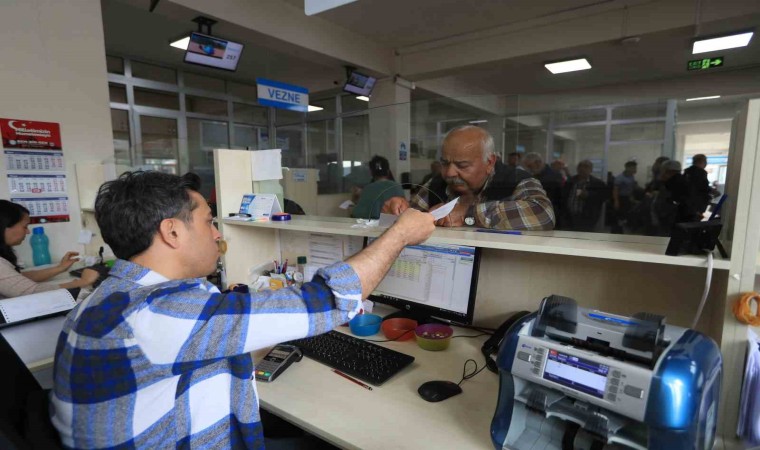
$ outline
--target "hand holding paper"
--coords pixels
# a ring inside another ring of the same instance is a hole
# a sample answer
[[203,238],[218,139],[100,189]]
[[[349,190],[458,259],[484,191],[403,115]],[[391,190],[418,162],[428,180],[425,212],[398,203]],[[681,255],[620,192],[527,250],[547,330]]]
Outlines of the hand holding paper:
[[449,215],[456,205],[459,199],[459,196],[444,205],[430,212],[437,221]]

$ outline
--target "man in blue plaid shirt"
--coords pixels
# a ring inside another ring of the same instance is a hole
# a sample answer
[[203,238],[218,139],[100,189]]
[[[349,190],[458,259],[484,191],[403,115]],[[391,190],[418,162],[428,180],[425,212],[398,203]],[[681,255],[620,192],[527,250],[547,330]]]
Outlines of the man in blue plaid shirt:
[[254,294],[222,294],[203,278],[214,270],[219,253],[217,244],[221,237],[213,223],[210,209],[190,179],[156,172],[133,172],[101,186],[95,205],[97,222],[104,238],[118,258],[107,280],[68,315],[56,348],[52,420],[66,448],[193,448],[264,448],[264,441],[249,352],[284,341],[322,333],[350,319],[360,309],[361,301],[376,287],[404,246],[423,242],[434,230],[432,215],[412,210],[405,214],[373,244],[346,261],[321,269],[311,282],[299,287]]

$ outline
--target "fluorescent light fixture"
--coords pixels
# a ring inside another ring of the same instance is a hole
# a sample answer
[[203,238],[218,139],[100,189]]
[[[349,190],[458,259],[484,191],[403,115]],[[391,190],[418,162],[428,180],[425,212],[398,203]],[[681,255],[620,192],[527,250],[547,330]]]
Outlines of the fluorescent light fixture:
[[475,124],[486,123],[489,121],[484,119],[482,120],[477,120],[469,121],[469,124]]
[[702,53],[747,46],[753,36],[753,32],[744,32],[742,33],[719,37],[698,40],[694,42],[692,53],[695,54]]
[[368,102],[370,101],[369,97],[365,96],[356,96],[356,99],[359,100],[363,101]]
[[183,50],[187,50],[188,44],[189,46],[190,36],[187,36],[170,43],[170,46]]
[[709,96],[693,98],[686,99],[687,103],[689,101],[698,101],[705,100],[716,99],[721,97],[720,95],[716,95],[714,96]]
[[308,112],[313,112],[320,111],[324,109],[323,107],[314,106],[312,105],[308,105]]
[[584,58],[578,59],[559,62],[545,64],[545,66],[552,74],[556,74],[591,69],[592,67],[588,61],[588,60]]
[[310,16],[334,8],[356,1],[357,0],[305,0],[304,5],[305,15]]

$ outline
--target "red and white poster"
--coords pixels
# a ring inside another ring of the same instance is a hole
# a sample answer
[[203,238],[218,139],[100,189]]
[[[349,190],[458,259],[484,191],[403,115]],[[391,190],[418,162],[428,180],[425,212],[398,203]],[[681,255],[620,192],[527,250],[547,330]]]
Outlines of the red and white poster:
[[26,120],[0,118],[0,133],[2,136],[2,144],[5,149],[25,149],[48,150],[62,150],[62,146],[60,132],[60,127],[58,123],[45,122]]

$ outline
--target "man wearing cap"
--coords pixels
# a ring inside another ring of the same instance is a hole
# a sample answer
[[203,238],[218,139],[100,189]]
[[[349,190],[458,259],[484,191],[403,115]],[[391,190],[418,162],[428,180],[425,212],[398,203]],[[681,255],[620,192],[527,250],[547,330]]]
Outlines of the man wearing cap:
[[668,160],[662,164],[660,174],[660,180],[663,184],[669,196],[667,200],[675,206],[676,210],[675,218],[673,223],[691,222],[701,220],[701,215],[698,206],[698,199],[687,179],[681,172],[681,163],[675,160]]

